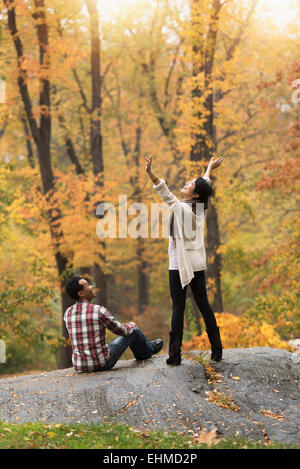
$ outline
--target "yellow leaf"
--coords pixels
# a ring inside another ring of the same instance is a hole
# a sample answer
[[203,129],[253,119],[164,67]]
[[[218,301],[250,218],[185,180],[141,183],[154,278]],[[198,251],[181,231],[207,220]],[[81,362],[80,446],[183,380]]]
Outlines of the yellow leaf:
[[270,410],[260,410],[260,412],[269,417],[279,420],[284,420],[284,416],[279,414],[277,414],[273,412]]
[[212,430],[207,433],[205,431],[201,431],[199,435],[196,435],[192,437],[192,439],[193,441],[198,443],[199,444],[206,444],[209,448],[217,438],[217,432],[216,430]]

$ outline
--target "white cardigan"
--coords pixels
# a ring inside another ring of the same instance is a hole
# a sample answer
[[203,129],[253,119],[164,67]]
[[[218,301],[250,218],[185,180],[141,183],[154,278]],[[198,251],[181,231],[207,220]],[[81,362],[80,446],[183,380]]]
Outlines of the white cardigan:
[[[178,267],[182,288],[189,284],[193,277],[195,271],[207,270],[206,261],[206,254],[204,242],[204,223],[206,215],[204,208],[204,204],[197,204],[197,216],[193,213],[192,208],[189,204],[179,201],[177,197],[170,191],[163,179],[160,179],[159,184],[152,186],[162,198],[164,202],[168,204],[174,214],[174,231],[176,234],[176,244],[174,245],[173,237],[169,236],[169,256],[175,255],[177,258],[177,263],[170,257],[170,261],[169,268]],[[170,215],[167,223],[170,223]],[[209,182],[209,178],[205,177]]]

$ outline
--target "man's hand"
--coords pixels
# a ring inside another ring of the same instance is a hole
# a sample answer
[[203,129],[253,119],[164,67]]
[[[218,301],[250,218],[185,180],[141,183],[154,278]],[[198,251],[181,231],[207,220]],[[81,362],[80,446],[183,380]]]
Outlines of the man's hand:
[[132,321],[130,321],[129,324],[136,327],[136,323]]

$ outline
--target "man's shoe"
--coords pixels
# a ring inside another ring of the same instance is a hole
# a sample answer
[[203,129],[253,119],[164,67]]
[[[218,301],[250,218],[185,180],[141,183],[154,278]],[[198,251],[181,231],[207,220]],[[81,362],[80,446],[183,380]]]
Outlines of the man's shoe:
[[163,340],[159,339],[155,339],[157,340],[151,341],[151,343],[154,349],[153,354],[156,354],[157,353],[162,349],[163,345]]

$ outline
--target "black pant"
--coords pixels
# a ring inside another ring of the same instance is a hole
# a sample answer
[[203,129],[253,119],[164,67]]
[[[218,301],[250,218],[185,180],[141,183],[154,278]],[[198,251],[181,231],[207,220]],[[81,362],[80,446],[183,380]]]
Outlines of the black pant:
[[[185,286],[183,290],[182,287],[178,270],[169,270],[169,279],[170,291],[173,304],[172,307],[172,313],[171,330],[175,333],[182,333],[184,324],[184,312],[186,304],[186,298],[187,286]],[[191,288],[194,299],[203,317],[207,329],[215,329],[217,325],[214,313],[209,303],[207,295],[206,286],[205,271],[194,272],[194,276],[189,285]]]

